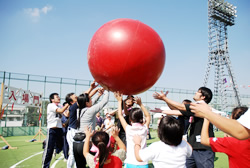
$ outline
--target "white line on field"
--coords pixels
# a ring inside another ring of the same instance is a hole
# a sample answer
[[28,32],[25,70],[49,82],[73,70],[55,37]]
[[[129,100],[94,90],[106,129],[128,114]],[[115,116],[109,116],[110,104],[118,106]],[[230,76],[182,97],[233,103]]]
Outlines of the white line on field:
[[61,160],[65,157],[63,156],[59,157],[52,165],[51,168],[55,168],[56,164],[60,161],[58,160]]
[[40,152],[39,152],[24,159],[20,161],[14,165],[9,168],[14,168],[21,163],[31,158],[32,157],[40,154],[44,152],[42,151]]

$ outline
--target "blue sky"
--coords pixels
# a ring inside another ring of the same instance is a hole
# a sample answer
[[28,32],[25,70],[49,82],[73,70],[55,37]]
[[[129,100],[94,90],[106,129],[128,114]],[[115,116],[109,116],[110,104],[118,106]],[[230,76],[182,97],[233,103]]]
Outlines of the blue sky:
[[[93,80],[87,64],[87,51],[90,40],[96,31],[105,23],[111,20],[119,18],[129,18],[139,20],[153,28],[160,36],[164,43],[166,51],[166,61],[164,70],[161,76],[155,85],[159,87],[178,88],[195,90],[203,84],[208,54],[208,27],[207,4],[207,0],[195,0],[191,1],[183,0],[176,1],[170,0],[160,0],[156,1],[144,0],[129,0],[125,1],[113,0],[94,0],[90,1],[76,0],[72,1],[66,0],[0,0],[0,71],[24,73],[38,75],[42,75]],[[233,27],[228,27],[229,47],[229,53],[238,86],[246,86],[250,85],[250,32],[250,0],[231,0],[227,2],[237,6],[237,14],[236,23]],[[250,86],[248,89],[240,88],[240,94],[250,94]],[[210,75],[209,86],[213,81],[213,71]]]

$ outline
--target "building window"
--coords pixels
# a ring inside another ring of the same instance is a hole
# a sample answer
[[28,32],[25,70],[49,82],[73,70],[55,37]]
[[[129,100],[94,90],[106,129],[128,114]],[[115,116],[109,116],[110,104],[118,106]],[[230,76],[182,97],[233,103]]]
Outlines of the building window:
[[21,121],[21,117],[16,117],[16,121]]
[[11,117],[10,119],[9,117],[9,121],[14,121],[14,118]]

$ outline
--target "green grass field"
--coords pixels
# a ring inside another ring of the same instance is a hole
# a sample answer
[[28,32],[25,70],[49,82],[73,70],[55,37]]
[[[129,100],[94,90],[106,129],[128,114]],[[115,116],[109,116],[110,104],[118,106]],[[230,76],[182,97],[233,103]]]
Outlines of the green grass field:
[[[9,143],[12,147],[18,147],[18,149],[16,149],[0,150],[0,162],[1,168],[8,168],[10,167],[15,168],[13,167],[20,168],[39,168],[41,167],[42,155],[42,151],[43,151],[41,142],[27,142],[33,138],[33,136],[15,136],[13,137],[7,137],[5,138]],[[215,162],[215,168],[227,168],[228,166],[228,159],[226,155],[221,153],[216,153]],[[66,162],[64,162],[61,153],[56,156],[57,157],[52,159],[51,163],[51,167],[58,168],[66,168]],[[151,135],[153,139],[149,140],[148,141],[148,145],[155,141],[158,141],[157,134],[154,130],[151,134]],[[215,133],[217,137],[222,137],[224,133],[220,132]],[[6,145],[5,144],[0,138],[0,146],[1,148]],[[150,163],[149,167],[153,167],[152,163],[151,165]],[[17,163],[21,161],[23,161],[21,163],[17,164]],[[18,164],[15,166],[13,165]]]

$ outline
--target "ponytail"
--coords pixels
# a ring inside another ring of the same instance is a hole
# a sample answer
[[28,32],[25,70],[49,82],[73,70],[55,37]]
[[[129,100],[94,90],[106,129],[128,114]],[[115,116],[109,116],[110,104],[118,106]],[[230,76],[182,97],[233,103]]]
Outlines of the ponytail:
[[80,118],[82,110],[82,109],[86,107],[86,102],[89,102],[89,97],[87,93],[83,94],[82,94],[77,97],[77,102],[79,106],[79,113],[77,121],[77,128],[81,127],[80,126]]
[[109,153],[109,148],[107,148],[107,144],[106,146],[104,142],[99,142],[97,146],[99,149],[99,168],[103,168],[104,164],[108,157]]
[[[99,164],[99,168],[103,168],[104,164],[108,157],[111,150],[110,147],[110,141],[109,136],[106,132],[100,131],[98,132],[97,132],[93,135],[92,139],[93,145],[97,147],[98,148],[98,152],[96,154],[95,158],[99,156]],[[99,152],[99,155],[98,154]]]

